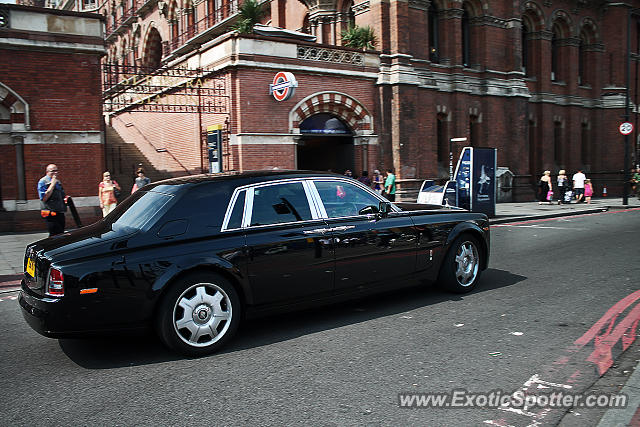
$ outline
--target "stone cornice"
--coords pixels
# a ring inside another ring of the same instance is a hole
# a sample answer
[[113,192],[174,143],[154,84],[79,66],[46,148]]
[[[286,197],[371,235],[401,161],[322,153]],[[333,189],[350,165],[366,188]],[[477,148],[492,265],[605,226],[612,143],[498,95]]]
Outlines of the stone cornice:
[[504,29],[508,28],[508,20],[493,16],[483,15],[485,16],[474,17],[470,19],[470,24],[476,26],[490,26]]
[[552,39],[553,34],[551,31],[543,30],[541,31],[528,33],[527,36],[528,40],[542,40],[551,41]]
[[367,0],[366,1],[353,5],[351,9],[356,16],[363,13],[368,12],[370,9],[370,2],[371,1]]

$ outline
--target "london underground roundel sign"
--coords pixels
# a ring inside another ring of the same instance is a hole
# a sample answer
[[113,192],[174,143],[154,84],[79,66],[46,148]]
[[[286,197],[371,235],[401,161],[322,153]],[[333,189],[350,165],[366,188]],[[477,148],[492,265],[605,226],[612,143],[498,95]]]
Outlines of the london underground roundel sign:
[[275,76],[273,80],[273,84],[270,84],[270,92],[277,101],[284,101],[288,99],[295,93],[295,88],[299,85],[293,74],[289,72],[278,72]]

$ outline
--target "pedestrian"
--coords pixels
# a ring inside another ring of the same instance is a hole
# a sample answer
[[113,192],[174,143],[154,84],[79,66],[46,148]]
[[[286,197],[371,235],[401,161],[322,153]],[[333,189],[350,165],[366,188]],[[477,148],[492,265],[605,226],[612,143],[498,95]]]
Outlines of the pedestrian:
[[593,196],[593,187],[590,179],[585,179],[584,184],[584,196],[587,203],[589,205],[591,201],[591,197]]
[[136,172],[137,177],[134,179],[134,183],[132,188],[131,193],[132,194],[139,189],[146,185],[150,183],[152,181],[147,177],[145,176],[144,171],[142,168],[138,168]]
[[635,170],[636,171],[632,173],[631,178],[633,184],[634,182],[633,190],[635,191],[635,195],[640,199],[640,168]]
[[58,177],[59,168],[54,164],[49,164],[46,168],[46,175],[39,180],[37,188],[41,206],[41,215],[46,222],[48,231],[50,236],[64,233],[65,225],[65,215],[66,209],[65,198],[66,196],[61,181]]
[[103,172],[103,181],[99,185],[99,193],[100,207],[103,213],[103,217],[107,216],[117,205],[117,195],[121,190],[120,186],[115,180],[111,180],[111,176],[109,171]]
[[584,199],[584,185],[586,177],[582,170],[578,168],[578,172],[572,176],[574,193],[577,199],[576,203],[581,203]]
[[569,181],[566,175],[566,171],[563,169],[558,172],[557,180],[558,194],[558,204],[561,205],[565,200],[565,195],[569,188]]
[[546,204],[551,204],[553,196],[553,190],[550,175],[551,172],[548,170],[543,173],[540,179],[538,184],[539,192],[539,205]]
[[373,183],[372,181],[374,191],[379,192],[377,193],[382,194],[383,188],[383,179],[381,175],[379,170],[375,169],[377,170],[374,170]]
[[348,177],[353,178],[353,175],[351,170],[350,169],[346,169],[348,170],[345,170],[344,175]]
[[362,172],[362,176],[358,178],[358,181],[362,182],[365,185],[369,187],[371,187],[371,180],[368,175],[368,170],[367,172],[366,170]]
[[385,186],[385,196],[390,202],[395,202],[396,184],[396,178],[391,168],[387,169],[387,173],[384,186]]

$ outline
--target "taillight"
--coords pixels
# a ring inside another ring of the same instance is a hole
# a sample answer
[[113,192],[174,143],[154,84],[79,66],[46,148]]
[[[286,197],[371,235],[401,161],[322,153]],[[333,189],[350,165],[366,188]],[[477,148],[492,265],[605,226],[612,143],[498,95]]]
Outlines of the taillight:
[[61,271],[55,268],[50,268],[46,294],[53,296],[64,296],[64,282],[63,275]]

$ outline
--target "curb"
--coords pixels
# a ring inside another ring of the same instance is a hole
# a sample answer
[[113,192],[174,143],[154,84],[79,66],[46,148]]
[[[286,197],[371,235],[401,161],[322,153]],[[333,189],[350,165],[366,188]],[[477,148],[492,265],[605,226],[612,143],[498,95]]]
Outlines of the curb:
[[522,221],[534,219],[539,219],[554,218],[587,214],[591,214],[605,212],[612,208],[609,206],[602,206],[602,207],[564,212],[558,212],[536,215],[531,215],[513,216],[504,218],[490,219],[490,225]]

